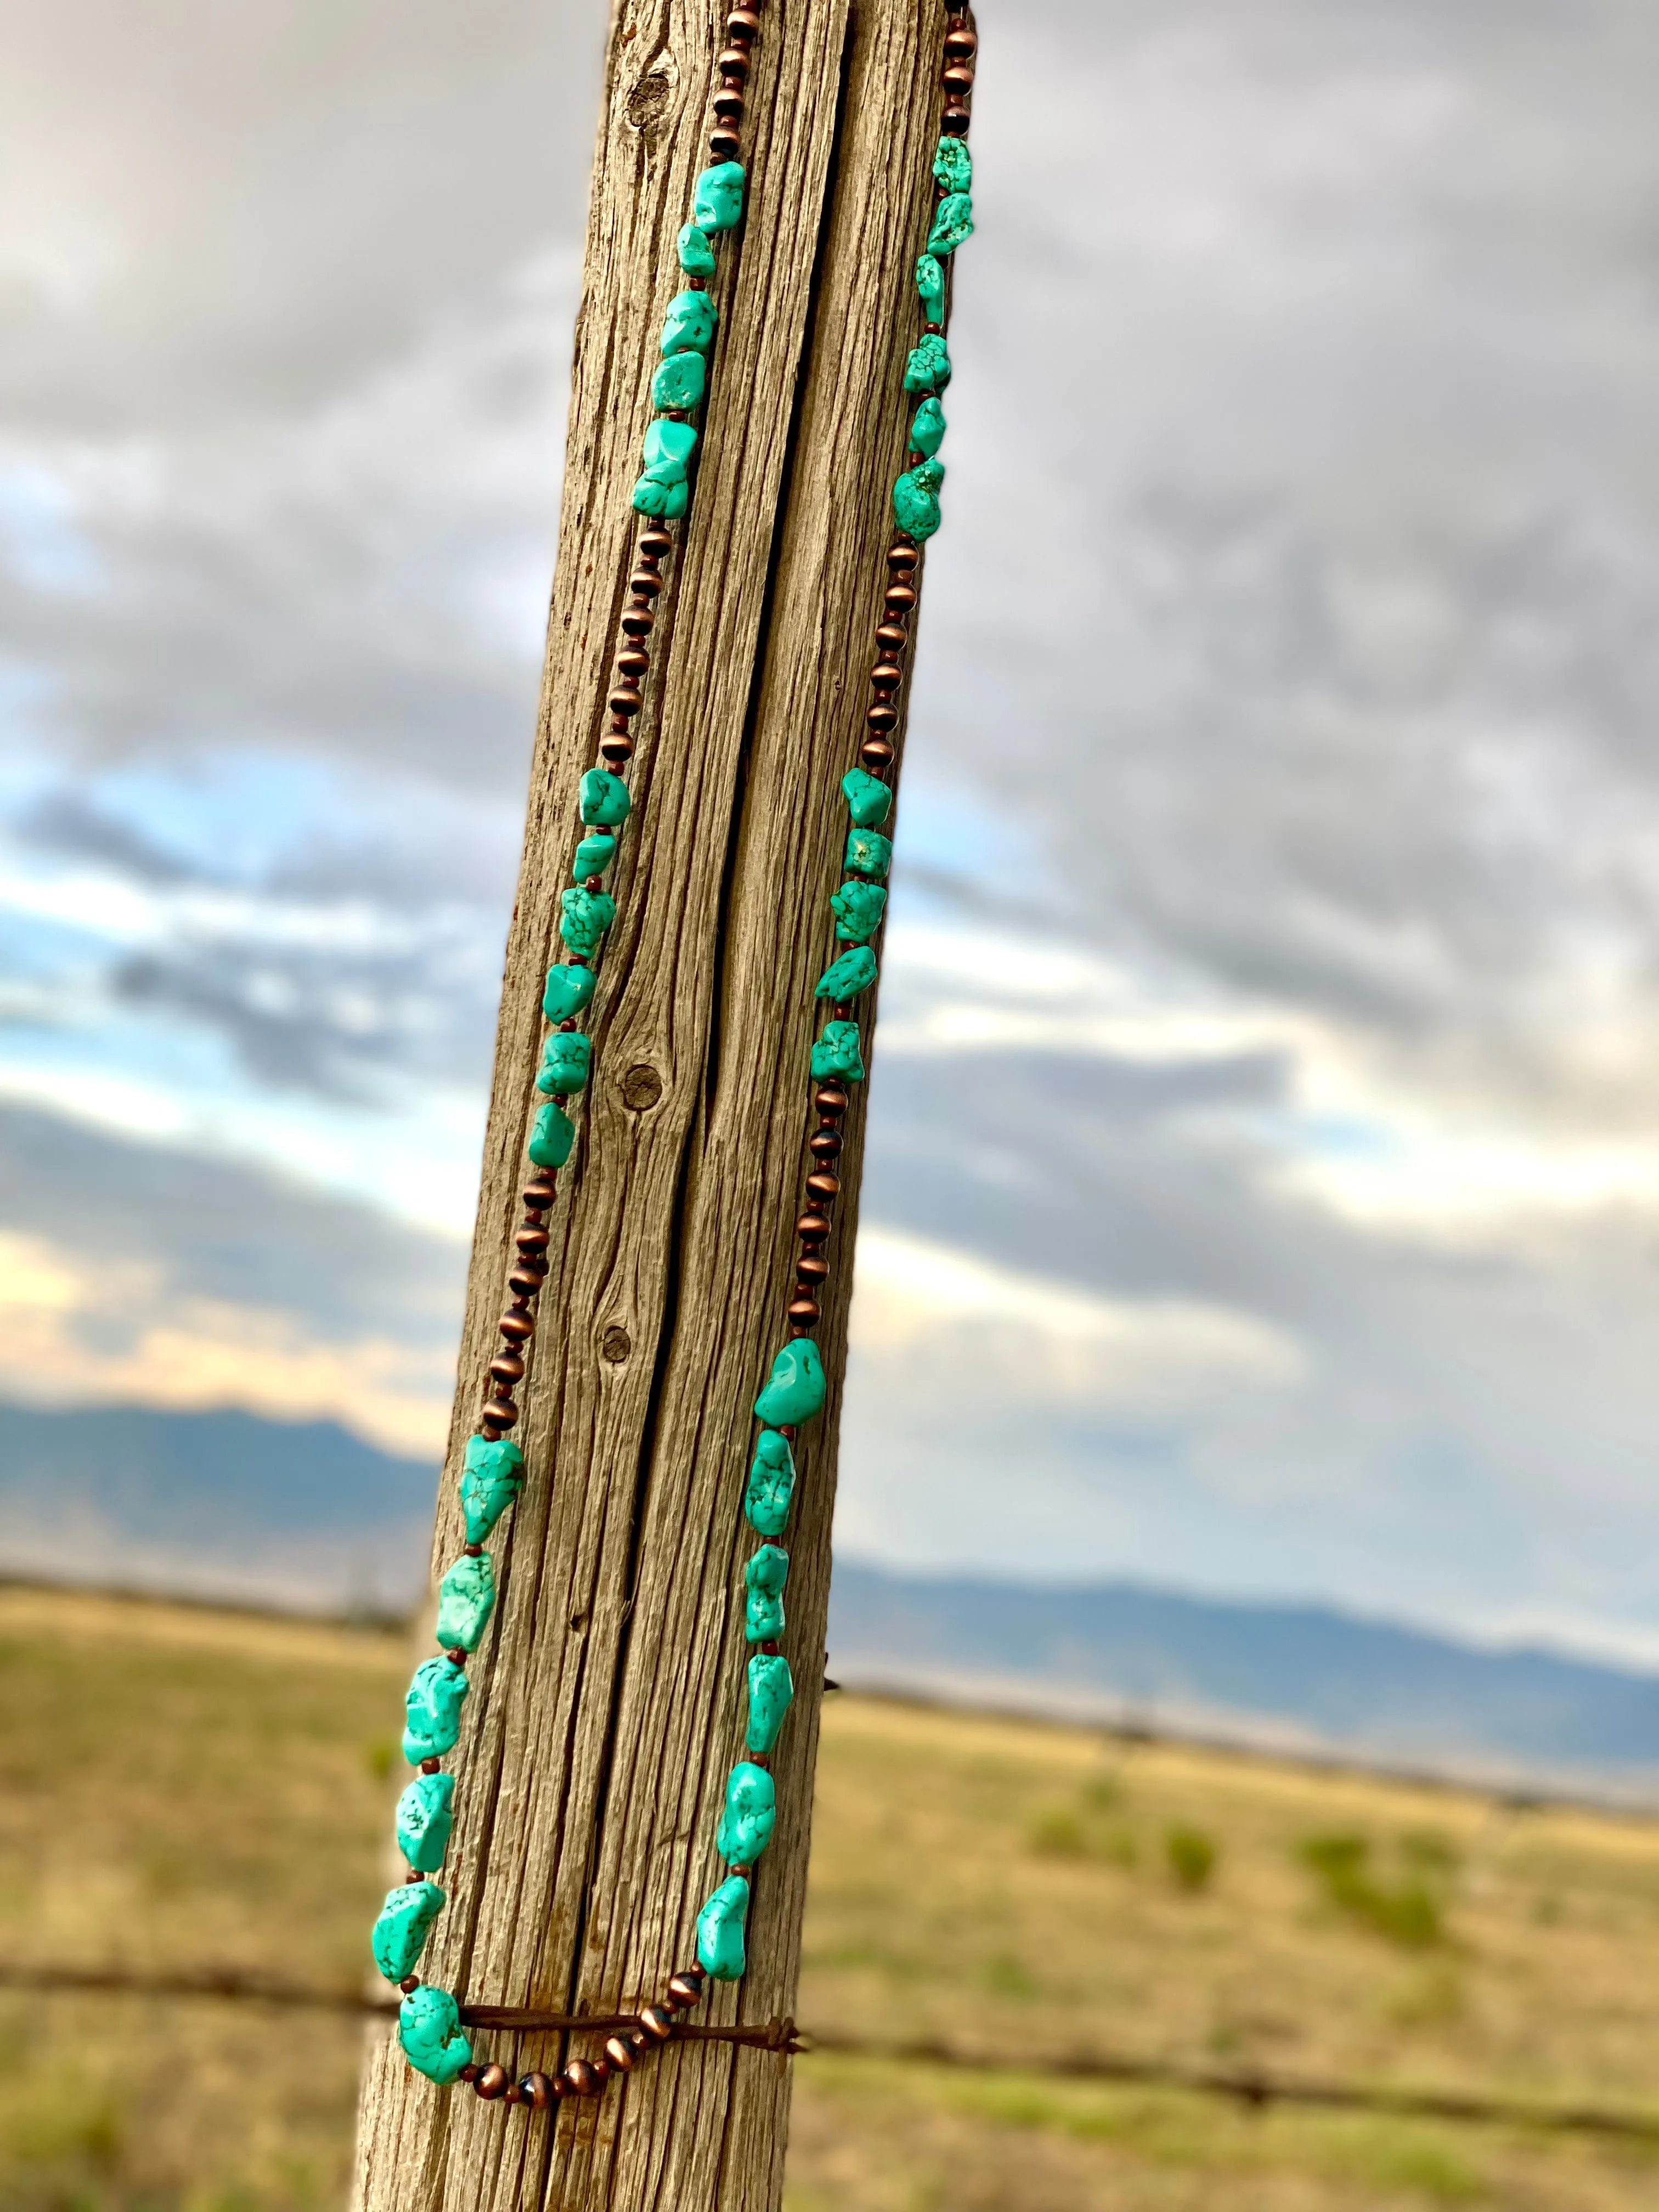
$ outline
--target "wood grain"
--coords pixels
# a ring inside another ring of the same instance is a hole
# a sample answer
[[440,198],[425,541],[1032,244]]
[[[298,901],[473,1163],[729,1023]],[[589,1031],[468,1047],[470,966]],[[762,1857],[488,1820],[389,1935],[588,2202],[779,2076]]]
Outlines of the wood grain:
[[[756,1392],[781,1335],[805,1156],[812,983],[835,950],[830,910],[846,826],[838,780],[856,758],[906,416],[900,372],[916,327],[908,273],[928,223],[944,0],[774,0],[765,11],[745,127],[749,216],[717,279],[720,320],[695,499],[660,615],[593,1021],[595,1072],[574,1163],[562,1181],[520,1431],[529,1469],[523,1498],[493,1547],[501,1595],[465,1717],[446,1911],[422,1971],[473,2002],[605,2013],[647,1999],[690,1954],[695,1911],[719,1874],[712,1838],[726,1772],[741,1745],[743,1487]],[[593,757],[631,535],[628,505],[662,306],[677,284],[672,240],[689,206],[722,15],[680,0],[635,0],[613,13],[590,210],[541,715],[503,996],[450,1456],[434,1548],[440,1571],[462,1540],[453,1480],[500,1313],[541,1032],[539,993],[575,832],[574,784]],[[599,2100],[542,2120],[429,2087],[376,2029],[365,2066],[355,2201],[371,2212],[494,2212],[558,2206],[769,2212],[781,2198],[789,2061],[733,2045],[675,2046]],[[799,1692],[775,1759],[781,1818],[757,1881],[745,1983],[719,1990],[700,2017],[760,2021],[792,2008],[798,1973],[863,1106],[849,1115],[842,1206],[819,1340],[831,1377],[830,1404],[802,1449],[786,1641]],[[551,2037],[477,2040],[521,2069],[564,2055]]]

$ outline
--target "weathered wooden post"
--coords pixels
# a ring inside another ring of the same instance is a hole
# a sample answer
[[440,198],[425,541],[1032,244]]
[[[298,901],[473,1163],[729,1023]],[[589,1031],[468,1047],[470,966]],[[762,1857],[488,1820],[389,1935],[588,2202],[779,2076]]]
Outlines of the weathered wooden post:
[[[839,780],[859,758],[908,414],[902,372],[918,330],[911,274],[932,218],[946,0],[747,0],[760,11],[743,127],[748,212],[710,283],[720,313],[694,497],[665,574],[630,776],[635,803],[610,887],[618,907],[588,1016],[595,1065],[579,1148],[560,1185],[529,1372],[519,1389],[526,1483],[492,1546],[500,1598],[471,1668],[441,1916],[420,1972],[465,2002],[599,2015],[636,2008],[692,1957],[693,1920],[718,1873],[712,1840],[726,1773],[743,1741],[744,1484],[755,1395],[782,1335],[805,1171],[814,982],[836,949],[829,910],[848,830]],[[538,742],[505,981],[452,1442],[434,1556],[445,1567],[463,1543],[453,1480],[504,1305],[543,1024],[539,1004],[576,833],[572,799],[600,737],[636,519],[629,507],[680,228],[703,162],[708,88],[726,17],[703,0],[614,0],[591,202]],[[781,2187],[790,2060],[775,2051],[678,2041],[603,2095],[537,2113],[430,2085],[381,2033],[366,2065],[356,2199],[369,2212],[502,2212],[508,2207],[776,2208]],[[819,1341],[831,1382],[824,1417],[801,1437],[786,1644],[799,1693],[775,1755],[778,1827],[757,1876],[746,1978],[715,1987],[698,2021],[763,2022],[793,2008],[805,1883],[862,1108],[854,1090]],[[479,2036],[480,2055],[548,2071],[599,2037]]]

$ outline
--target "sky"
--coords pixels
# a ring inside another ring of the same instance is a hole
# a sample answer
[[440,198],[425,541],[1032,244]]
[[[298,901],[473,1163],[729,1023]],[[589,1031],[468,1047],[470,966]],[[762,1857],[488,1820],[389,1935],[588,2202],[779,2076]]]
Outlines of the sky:
[[[876,1057],[836,1543],[866,1560],[1051,1578],[1119,1575],[1226,1595],[1314,1597],[1468,1632],[1659,1656],[1659,488],[1654,15],[1632,0],[1009,1],[984,9],[974,134],[977,227],[957,280],[945,528],[930,550]],[[603,25],[600,0],[174,0],[0,4],[0,1395],[346,1418],[373,1443],[435,1458],[446,1421],[501,960],[526,792]]]

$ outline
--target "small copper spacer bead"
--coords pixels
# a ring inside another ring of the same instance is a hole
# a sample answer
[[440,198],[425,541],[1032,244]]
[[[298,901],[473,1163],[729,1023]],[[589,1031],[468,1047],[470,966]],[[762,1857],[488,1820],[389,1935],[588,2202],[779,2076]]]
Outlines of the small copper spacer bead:
[[665,2043],[673,2035],[675,2023],[671,2011],[660,2005],[644,2007],[640,2014],[640,2029],[647,2038],[659,2043]]
[[[441,1764],[440,1758],[434,1756],[422,1759],[420,1763],[420,1771],[423,1773],[434,1773],[441,1771]],[[472,1553],[474,1548],[470,1546],[465,1548],[469,1554]]]
[[444,1655],[453,1665],[465,1669],[470,1654],[462,1647],[457,1646],[450,1648]]
[[483,2100],[494,2100],[502,2096],[508,2085],[510,2078],[506,2069],[496,2062],[486,2065],[473,2084],[476,2094]]
[[562,2071],[568,2084],[568,2094],[586,2096],[596,2094],[603,2081],[592,2063],[584,2059],[577,2058],[569,2061]]
[[458,2078],[469,2083],[476,2081],[483,2070],[482,2063],[475,2062],[470,2062],[462,2067]]
[[615,2070],[607,2057],[601,2051],[592,2062],[592,2069],[598,2084],[601,2087]]
[[398,1985],[401,1992],[406,1995],[410,1994],[421,1986],[419,1977],[416,1975],[410,1975],[403,1979]]
[[404,1879],[407,1883],[412,1884],[422,1882],[427,1879],[426,1875],[416,1869],[410,1869],[406,1870]]
[[607,2039],[604,2047],[605,2056],[616,2069],[622,2072],[631,2071],[635,2062],[635,2054],[625,2037],[614,2033]]
[[641,2028],[637,2027],[629,2033],[626,2040],[631,2051],[636,2054],[642,2054],[654,2049],[653,2039]]

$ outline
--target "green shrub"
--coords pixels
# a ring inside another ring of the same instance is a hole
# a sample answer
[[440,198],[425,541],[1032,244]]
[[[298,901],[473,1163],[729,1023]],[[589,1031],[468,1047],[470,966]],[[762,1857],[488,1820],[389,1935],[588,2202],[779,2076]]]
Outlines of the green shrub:
[[1405,1948],[1428,1948],[1446,1940],[1446,1890],[1455,1855],[1437,1838],[1433,1850],[1424,1850],[1424,1838],[1401,1839],[1401,1852],[1409,1869],[1395,1881],[1380,1880],[1373,1869],[1370,1839],[1347,1832],[1306,1838],[1300,1846],[1300,1857],[1320,1885],[1328,1903],[1354,1923]]
[[1218,1847],[1210,1836],[1195,1827],[1178,1826],[1168,1830],[1164,1840],[1166,1859],[1170,1876],[1178,1887],[1192,1894],[1202,1891],[1210,1882],[1218,1858]]

